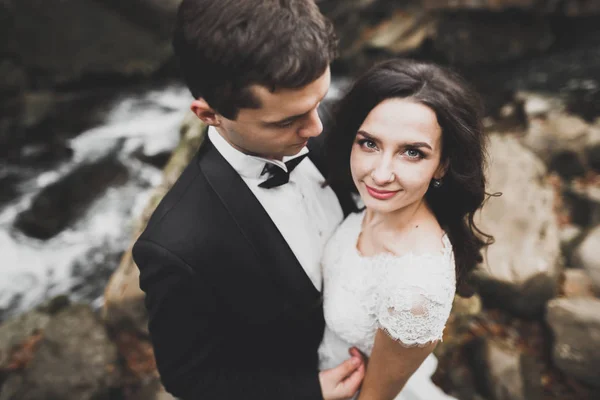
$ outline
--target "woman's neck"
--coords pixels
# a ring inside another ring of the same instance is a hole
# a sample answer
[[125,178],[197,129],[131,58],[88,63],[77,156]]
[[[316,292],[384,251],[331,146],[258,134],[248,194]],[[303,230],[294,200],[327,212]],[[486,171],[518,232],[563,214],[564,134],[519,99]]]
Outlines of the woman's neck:
[[421,223],[428,220],[434,214],[423,198],[422,200],[401,209],[390,212],[381,212],[372,210],[367,207],[364,222],[366,227],[373,228],[385,231],[392,230],[398,232],[407,231],[416,227]]

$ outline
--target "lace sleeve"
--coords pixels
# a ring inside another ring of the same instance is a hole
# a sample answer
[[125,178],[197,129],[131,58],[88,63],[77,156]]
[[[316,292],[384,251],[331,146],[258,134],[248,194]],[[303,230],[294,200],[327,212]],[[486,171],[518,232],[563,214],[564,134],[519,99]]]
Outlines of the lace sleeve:
[[423,346],[436,341],[441,341],[446,322],[449,316],[455,291],[454,263],[450,253],[450,258],[436,257],[414,256],[402,259],[390,265],[386,281],[382,283],[377,310],[377,318],[379,327],[395,340],[407,347]]

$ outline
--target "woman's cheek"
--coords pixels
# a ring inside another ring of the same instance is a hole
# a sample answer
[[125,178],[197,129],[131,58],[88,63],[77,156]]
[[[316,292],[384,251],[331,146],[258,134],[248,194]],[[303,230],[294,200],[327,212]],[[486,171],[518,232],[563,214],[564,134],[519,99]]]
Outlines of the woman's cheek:
[[351,155],[350,164],[352,176],[355,181],[361,179],[364,175],[366,167],[366,162],[365,158],[361,155],[360,151],[353,148]]

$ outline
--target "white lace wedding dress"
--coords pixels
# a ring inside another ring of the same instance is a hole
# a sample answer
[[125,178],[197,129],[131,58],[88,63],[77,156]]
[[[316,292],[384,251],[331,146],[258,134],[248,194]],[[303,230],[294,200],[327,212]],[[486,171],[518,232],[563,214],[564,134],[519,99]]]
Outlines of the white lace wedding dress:
[[[409,254],[398,256],[386,253],[368,257],[362,256],[356,248],[364,213],[351,214],[341,225],[327,244],[323,260],[325,332],[319,351],[320,369],[335,367],[349,357],[348,349],[354,345],[370,357],[377,329],[381,328],[393,338],[406,346],[419,346],[440,339],[450,312],[455,292],[454,256],[448,236],[443,235],[443,250],[435,254]],[[447,400],[455,398],[447,395],[429,379],[437,367],[437,360],[432,353],[413,375],[395,400]]]

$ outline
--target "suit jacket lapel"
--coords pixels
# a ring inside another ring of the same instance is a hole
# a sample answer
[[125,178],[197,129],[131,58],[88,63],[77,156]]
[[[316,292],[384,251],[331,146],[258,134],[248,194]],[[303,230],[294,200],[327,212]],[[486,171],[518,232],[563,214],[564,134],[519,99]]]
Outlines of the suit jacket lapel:
[[321,300],[321,294],[314,286],[283,237],[263,207],[239,175],[214,147],[207,137],[201,148],[198,162],[201,169],[209,183],[237,223],[245,238],[249,241],[268,272],[281,287],[283,293],[289,294],[289,299],[295,306],[309,306]]

